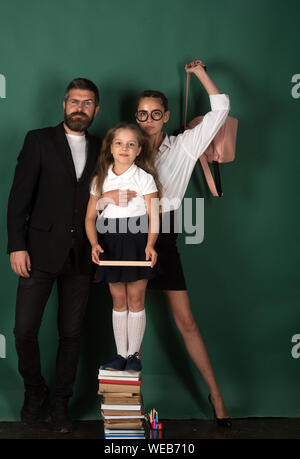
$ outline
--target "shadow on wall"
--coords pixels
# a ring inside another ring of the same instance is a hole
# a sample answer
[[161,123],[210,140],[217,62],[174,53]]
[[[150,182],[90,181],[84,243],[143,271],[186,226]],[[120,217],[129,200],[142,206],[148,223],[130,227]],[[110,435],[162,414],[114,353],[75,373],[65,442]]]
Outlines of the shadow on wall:
[[[227,322],[236,333],[229,335],[220,324],[220,334],[217,333],[218,322],[211,321],[212,330],[210,336],[220,343],[220,336],[224,337],[225,345],[218,351],[222,358],[222,368],[226,369],[228,382],[232,381],[231,386],[227,383],[228,401],[239,416],[249,415],[245,407],[254,407],[250,414],[255,413],[257,399],[256,386],[249,384],[246,393],[240,382],[253,380],[253,370],[257,365],[255,351],[255,329],[249,325],[249,319],[253,319],[255,312],[244,309],[250,298],[259,295],[259,283],[255,282],[257,275],[257,261],[253,253],[253,260],[249,260],[249,243],[247,237],[249,212],[255,212],[257,204],[257,172],[260,180],[262,175],[261,170],[274,162],[274,155],[270,147],[270,135],[275,129],[275,122],[278,122],[278,108],[280,101],[275,94],[240,71],[237,67],[229,66],[226,61],[209,62],[208,70],[211,75],[221,74],[230,79],[229,87],[219,88],[230,96],[232,86],[231,109],[230,115],[239,119],[235,163],[220,165],[224,198],[213,198],[206,182],[200,164],[196,165],[191,181],[197,196],[199,190],[205,197],[205,214],[211,216],[211,221],[205,221],[206,231],[210,228],[206,243],[199,251],[204,259],[203,277],[204,293],[208,300],[205,307],[214,308],[218,311],[228,311]],[[217,285],[219,293],[218,300],[222,298],[220,306],[212,300],[210,305],[210,294]],[[191,86],[190,101],[199,88],[193,80]],[[238,216],[230,214],[230,199],[238,213]],[[188,120],[206,111],[192,112]],[[223,226],[220,234],[219,227],[221,221]],[[191,285],[192,289],[196,291],[196,286]],[[258,184],[263,188],[263,182]],[[234,100],[238,101],[235,107]]]
[[[237,118],[239,122],[237,137],[236,154],[236,161],[239,165],[239,177],[230,177],[236,180],[235,187],[235,191],[246,200],[252,196],[253,186],[255,179],[254,171],[263,167],[273,161],[272,151],[268,148],[268,141],[274,129],[274,124],[278,119],[278,108],[281,102],[274,92],[268,92],[268,87],[260,85],[262,83],[255,84],[254,79],[242,73],[238,68],[218,59],[217,63],[213,61],[209,63],[208,71],[213,75],[222,75],[225,81],[230,81],[226,87],[220,87],[220,91],[228,94],[231,102],[231,108],[230,115]],[[195,92],[200,90],[193,80],[191,84],[191,91],[190,100]],[[188,119],[206,113],[201,108],[201,113],[193,112]],[[206,194],[212,202],[213,200],[210,192],[206,184]],[[232,169],[232,174],[237,174],[237,170],[234,163]],[[202,98],[203,90],[196,97]],[[226,193],[226,183],[224,183],[224,193]],[[202,107],[202,100],[200,99],[199,106]],[[234,100],[239,102],[234,106]],[[221,165],[221,174],[224,166]],[[231,90],[232,87],[233,96],[230,94]],[[195,172],[192,177],[194,181]],[[205,181],[203,174],[201,178]]]
[[[174,380],[178,380],[185,389],[184,392],[188,392],[201,413],[205,412],[205,398],[200,391],[198,381],[203,378],[199,372],[197,378],[192,370],[193,363],[188,353],[181,335],[177,328],[165,295],[162,291],[154,290],[148,290],[147,294],[149,298],[149,302],[148,314],[151,314],[152,332],[152,342],[157,341],[157,347],[161,352],[168,363],[168,367],[174,376]],[[150,359],[148,354],[147,360],[151,362],[151,368],[149,373],[160,374],[165,374],[165,367],[158,367],[160,359],[152,355]],[[151,348],[143,349],[144,354],[151,352]],[[165,394],[166,398],[169,395]]]
[[112,301],[108,286],[103,283],[94,283],[92,287],[87,309],[82,336],[82,343],[81,354],[74,391],[74,397],[72,401],[72,411],[77,419],[92,418],[99,418],[100,408],[100,401],[98,393],[98,372],[100,365],[110,360],[116,353],[115,345],[113,336],[112,319]]
[[0,411],[1,421],[15,421],[20,419],[20,410],[23,403],[24,397],[24,387],[21,379],[16,374],[16,369],[10,366],[10,362],[7,358],[0,361],[1,364],[0,369],[0,378],[1,384],[0,388],[1,392],[0,397]]

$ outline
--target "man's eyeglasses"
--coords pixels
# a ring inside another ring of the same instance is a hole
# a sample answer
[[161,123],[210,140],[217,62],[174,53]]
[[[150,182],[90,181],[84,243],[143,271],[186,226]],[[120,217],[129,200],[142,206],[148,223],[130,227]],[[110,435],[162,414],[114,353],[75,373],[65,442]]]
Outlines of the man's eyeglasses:
[[[143,122],[147,121],[149,117],[149,113],[147,111],[143,110],[139,110],[136,114],[136,119],[141,122]],[[152,110],[150,114],[152,120],[157,121],[161,120],[163,116],[163,112],[162,111],[157,109],[158,110]]]
[[81,101],[76,99],[66,99],[70,106],[74,107],[78,107],[78,106],[82,105],[86,108],[88,108],[92,107],[95,103],[92,99],[89,99]]

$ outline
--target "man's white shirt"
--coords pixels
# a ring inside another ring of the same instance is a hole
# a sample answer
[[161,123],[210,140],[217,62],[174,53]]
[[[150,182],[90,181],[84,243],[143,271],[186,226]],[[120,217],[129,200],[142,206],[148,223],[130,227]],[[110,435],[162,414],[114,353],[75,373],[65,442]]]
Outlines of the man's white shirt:
[[66,135],[71,151],[75,168],[77,180],[79,180],[83,172],[86,162],[87,157],[86,146],[86,139],[85,135],[81,136],[80,135],[66,134]]

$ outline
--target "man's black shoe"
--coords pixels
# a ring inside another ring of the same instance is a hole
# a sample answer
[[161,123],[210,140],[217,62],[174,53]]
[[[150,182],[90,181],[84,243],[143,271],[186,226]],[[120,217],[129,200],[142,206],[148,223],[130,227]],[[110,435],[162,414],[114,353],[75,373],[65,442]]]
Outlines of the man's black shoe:
[[68,433],[72,432],[72,420],[68,412],[68,398],[60,398],[58,397],[53,399],[50,407],[49,416],[49,421],[52,423],[54,432],[61,433]]
[[40,389],[36,390],[26,390],[25,395],[24,402],[23,406],[21,410],[21,422],[26,425],[34,424],[40,421],[41,415],[44,409],[49,396],[49,389],[45,386]]

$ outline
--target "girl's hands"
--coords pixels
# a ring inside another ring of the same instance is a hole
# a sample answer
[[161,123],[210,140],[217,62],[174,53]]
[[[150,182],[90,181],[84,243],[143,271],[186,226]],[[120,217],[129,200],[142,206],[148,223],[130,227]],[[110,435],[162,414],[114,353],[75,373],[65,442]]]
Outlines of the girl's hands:
[[92,245],[91,256],[92,254],[92,261],[97,264],[99,265],[100,260],[99,257],[99,253],[104,253],[104,251],[100,245],[99,244],[96,244]]
[[157,253],[153,246],[149,245],[147,245],[145,249],[146,259],[146,261],[148,261],[150,257],[151,261],[151,268],[153,268],[157,261]]
[[117,206],[124,207],[128,206],[128,202],[137,195],[136,191],[130,190],[124,190],[116,189],[103,193],[103,194],[100,200],[101,201],[101,205],[99,210],[103,210],[108,203],[112,203],[116,205]]
[[187,73],[193,73],[196,75],[200,73],[198,72],[202,72],[205,71],[206,67],[204,63],[200,60],[195,60],[190,63],[185,65],[185,69]]

